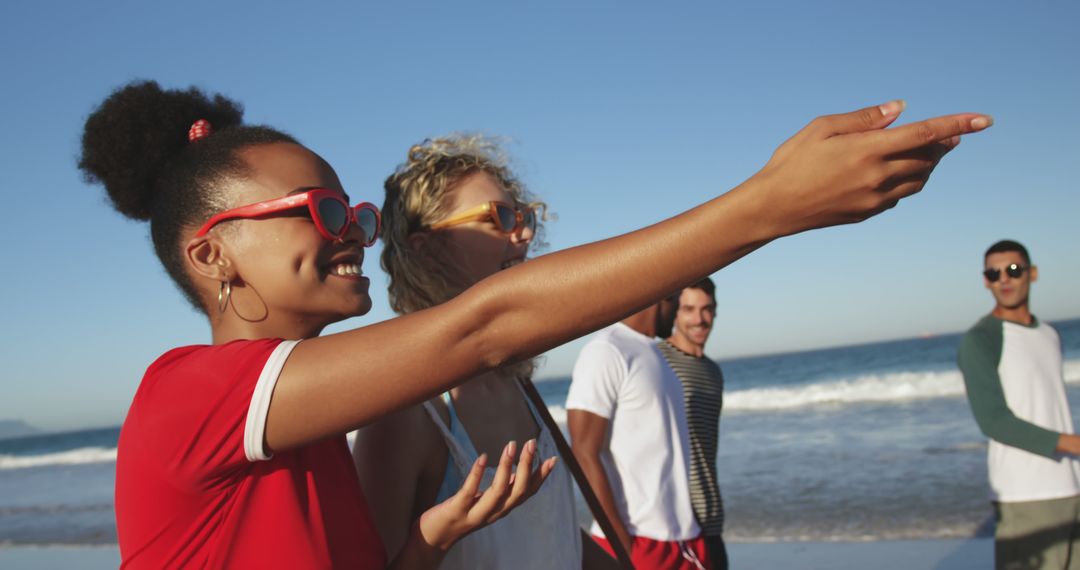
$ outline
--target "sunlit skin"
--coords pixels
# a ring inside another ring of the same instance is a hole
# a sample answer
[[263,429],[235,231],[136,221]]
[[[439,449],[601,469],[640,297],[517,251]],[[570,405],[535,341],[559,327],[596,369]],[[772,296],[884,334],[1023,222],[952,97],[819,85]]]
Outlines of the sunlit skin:
[[[525,260],[533,235],[532,230],[526,229],[519,233],[504,234],[498,230],[493,222],[477,220],[437,230],[446,240],[445,258],[450,266],[457,267],[468,284],[473,284],[501,270],[512,266]],[[511,196],[494,177],[485,172],[478,172],[468,176],[458,183],[447,196],[450,208],[447,218],[489,201],[515,202]]]
[[[233,220],[218,225],[202,238],[194,238],[187,246],[197,282],[212,309],[214,343],[221,343],[239,339],[274,338],[311,338],[319,335],[325,326],[349,317],[366,314],[371,308],[368,278],[361,275],[338,275],[332,270],[339,264],[363,266],[362,231],[353,226],[342,241],[328,241],[320,235],[306,210],[297,209],[262,218]],[[240,153],[248,166],[248,176],[236,179],[228,186],[229,208],[250,204],[314,188],[325,188],[348,198],[334,170],[316,154],[298,144],[277,143],[246,148]],[[231,303],[224,312],[217,311],[217,297],[223,280],[231,282]]]
[[[536,437],[539,429],[517,387],[493,371],[476,377],[450,391],[460,418],[478,452],[497,452],[507,439],[521,441]],[[533,231],[526,229],[520,233],[505,234],[499,231],[492,221],[474,221],[438,230],[446,238],[443,256],[452,267],[458,267],[469,285],[525,260]],[[493,176],[485,172],[478,172],[467,177],[457,184],[448,195],[450,207],[447,218],[488,201],[499,201],[514,203],[512,197]],[[445,414],[445,405],[437,398],[436,406]]]
[[[354,225],[341,240],[329,241],[319,233],[307,210],[302,208],[260,218],[234,220],[220,224],[202,237],[193,237],[185,246],[189,269],[207,305],[216,309],[221,282],[228,281],[232,290],[224,311],[209,311],[215,344],[236,340],[266,338],[310,339],[318,336],[326,325],[350,317],[366,314],[371,308],[368,277],[338,270],[341,266],[362,267],[364,256],[362,231]],[[537,448],[523,439],[507,445],[505,437],[495,452],[480,456],[458,494],[439,504],[409,514],[411,524],[390,568],[430,567],[437,564],[445,551],[460,537],[501,517],[534,493],[555,464],[546,460],[537,471],[529,472]],[[302,146],[286,143],[250,146],[239,153],[248,168],[244,175],[224,183],[229,208],[260,202],[315,188],[326,188],[347,198],[333,169],[320,157]],[[267,443],[271,445],[271,429],[281,430],[283,413],[279,400],[290,399],[287,389],[298,389],[283,373],[273,399],[267,425]],[[498,469],[488,489],[480,489],[481,474],[487,463]],[[519,452],[521,461],[514,467]]]
[[998,269],[1000,273],[999,279],[992,283],[984,277],[984,284],[994,297],[996,305],[991,314],[999,318],[1024,324],[1031,324],[1032,320],[1029,303],[1030,284],[1036,281],[1038,277],[1038,269],[1034,266],[1029,267],[1021,276],[1015,278],[1010,277],[1004,269],[1013,263],[1025,267],[1029,265],[1019,252],[1011,251],[992,253],[987,256],[984,263],[984,269]]
[[[782,144],[759,172],[732,190],[678,216],[625,235],[551,254],[497,273],[442,305],[368,326],[313,338],[329,322],[364,312],[369,301],[358,283],[340,283],[319,276],[319,264],[330,261],[333,245],[299,245],[291,232],[242,235],[248,228],[236,227],[236,244],[226,227],[189,242],[183,253],[209,313],[216,313],[215,300],[222,280],[238,285],[236,309],[211,318],[214,342],[257,337],[309,338],[293,349],[277,381],[267,414],[264,443],[268,451],[281,452],[342,434],[411,407],[481,373],[541,353],[624,317],[630,312],[723,267],[775,239],[819,227],[856,222],[895,206],[898,201],[921,190],[939,159],[958,144],[960,135],[986,129],[991,118],[973,113],[945,116],[888,129],[905,106],[896,101],[844,114],[819,117]],[[424,538],[419,546],[446,548],[466,531],[490,523],[534,490],[545,474],[518,470],[512,484],[506,484],[515,454],[501,455],[496,461],[507,477],[496,481],[479,499],[467,492],[433,518],[450,513],[431,540]],[[265,172],[252,172],[260,184],[235,188],[236,179],[218,182],[227,185],[223,206],[236,206],[280,196],[311,185],[340,188],[328,167],[310,155],[307,175],[294,180],[295,171],[264,160],[259,167],[280,168],[283,181],[261,179]],[[307,222],[279,217],[226,224],[232,226],[298,224]],[[243,157],[250,165],[272,149],[254,149]],[[421,516],[419,528],[432,530],[432,510]]]
[[698,357],[704,356],[704,346],[711,332],[715,315],[716,303],[704,290],[693,288],[684,288],[679,298],[679,307],[675,318],[673,335],[668,339],[670,343],[683,352]]
[[[373,325],[308,340],[294,349],[278,380],[268,414],[266,437],[270,449],[285,450],[350,430],[425,399],[483,371],[532,356],[626,316],[628,310],[652,304],[658,297],[716,270],[776,238],[819,227],[852,222],[874,215],[921,189],[939,159],[958,144],[960,134],[982,130],[991,124],[989,117],[973,114],[946,116],[888,129],[905,106],[896,101],[850,113],[817,118],[779,147],[763,168],[740,186],[684,214],[630,234],[552,254],[497,273],[441,306]],[[335,284],[319,277],[319,258],[329,251],[326,245],[296,248],[268,230],[229,242],[229,227],[240,233],[259,224],[308,223],[279,217],[232,222],[188,243],[183,253],[209,313],[216,313],[215,300],[222,280],[237,284],[237,311],[211,318],[215,341],[260,336],[309,337],[337,318],[362,312],[369,300],[354,288],[351,303],[329,293]],[[249,166],[260,161],[260,171],[216,182],[226,186],[221,207],[237,206],[313,186],[341,188],[330,168],[295,144],[260,145],[242,153]],[[259,156],[289,149],[307,157],[306,175],[273,160],[261,160]],[[586,296],[582,291],[604,291],[604,296]],[[247,314],[252,306],[266,315]],[[286,254],[274,254],[279,243]],[[273,170],[275,180],[262,180]],[[654,278],[640,279],[647,270]]]
[[[433,505],[445,473],[449,453],[442,435],[424,409],[418,406],[398,413],[360,431],[354,453],[357,469],[368,496],[371,510],[388,550],[392,553],[405,541],[411,514]],[[501,232],[491,220],[477,220],[411,236],[411,246],[427,249],[429,255],[437,255],[458,285],[468,286],[525,261],[533,234],[531,230],[508,234]],[[458,418],[478,453],[498,453],[507,440],[524,441],[538,437],[539,429],[517,385],[498,372],[488,372],[477,376],[450,390]],[[480,171],[461,179],[444,197],[448,208],[444,220],[489,201],[515,202],[509,192],[490,174]],[[430,402],[449,425],[449,410],[440,397]]]

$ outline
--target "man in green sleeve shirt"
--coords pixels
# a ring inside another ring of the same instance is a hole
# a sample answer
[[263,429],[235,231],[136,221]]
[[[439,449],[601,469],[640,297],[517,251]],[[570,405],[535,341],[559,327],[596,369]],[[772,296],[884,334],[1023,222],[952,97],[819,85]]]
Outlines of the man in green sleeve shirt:
[[1023,245],[1007,239],[991,246],[984,256],[984,283],[995,299],[995,308],[964,335],[958,357],[973,414],[982,432],[990,439],[988,447],[988,472],[996,519],[995,561],[998,569],[1080,568],[1080,450],[1080,437],[1073,434],[1073,424],[1064,386],[1061,342],[1055,330],[1030,314],[1029,289],[1039,275]]

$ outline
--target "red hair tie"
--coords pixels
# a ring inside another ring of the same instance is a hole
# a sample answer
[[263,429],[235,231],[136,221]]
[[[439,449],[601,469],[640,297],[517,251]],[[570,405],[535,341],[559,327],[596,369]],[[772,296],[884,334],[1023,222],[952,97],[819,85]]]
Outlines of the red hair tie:
[[212,130],[211,124],[206,119],[199,119],[193,123],[189,130],[188,136],[189,142],[194,142],[211,134]]

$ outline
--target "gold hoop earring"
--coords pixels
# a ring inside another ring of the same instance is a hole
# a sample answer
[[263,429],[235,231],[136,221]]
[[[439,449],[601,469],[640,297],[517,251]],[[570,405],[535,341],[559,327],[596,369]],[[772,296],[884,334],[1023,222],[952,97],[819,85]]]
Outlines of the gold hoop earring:
[[219,313],[224,313],[231,299],[231,282],[226,281],[222,281],[220,286],[218,298],[218,305]]

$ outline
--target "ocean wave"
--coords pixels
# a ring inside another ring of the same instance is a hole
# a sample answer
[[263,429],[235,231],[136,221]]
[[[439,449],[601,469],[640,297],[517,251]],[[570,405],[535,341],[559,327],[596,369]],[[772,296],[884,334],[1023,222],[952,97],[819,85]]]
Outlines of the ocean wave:
[[[912,400],[961,396],[965,391],[959,371],[946,372],[902,373],[865,376],[848,380],[841,380],[794,386],[759,388],[729,391],[724,394],[724,413],[737,412],[769,412],[824,405],[840,406],[862,403],[887,402],[900,402]],[[554,418],[566,432],[566,411],[563,406],[553,405],[548,408]]]
[[756,412],[782,410],[824,405],[846,405],[864,403],[902,402],[926,399],[960,396],[964,394],[963,380],[958,370],[930,372],[906,372],[868,375],[855,378],[795,386],[761,388],[732,391],[725,395],[724,404],[725,411],[745,411]]
[[1080,359],[1074,359],[1072,360],[1068,360],[1064,362],[1064,375],[1066,383],[1080,383]]
[[[839,406],[868,403],[902,402],[949,397],[959,397],[965,394],[962,374],[956,369],[920,372],[903,372],[865,375],[848,379],[841,379],[805,385],[748,389],[732,391],[724,395],[724,412],[765,412],[826,405]],[[1067,383],[1080,383],[1080,360],[1075,359],[1064,362],[1064,376]]]
[[[965,392],[962,376],[957,369],[932,371],[873,374],[801,385],[757,388],[727,391],[724,396],[724,412],[771,412],[817,406],[841,406],[869,403],[897,403],[920,400],[963,396]],[[1080,384],[1080,359],[1072,359],[1064,362],[1064,375],[1068,384]],[[563,405],[550,405],[549,409],[554,419],[566,432],[566,411]]]
[[111,462],[116,460],[117,448],[93,447],[85,447],[65,451],[38,455],[22,456],[0,454],[0,470],[16,469],[58,465],[70,465]]

